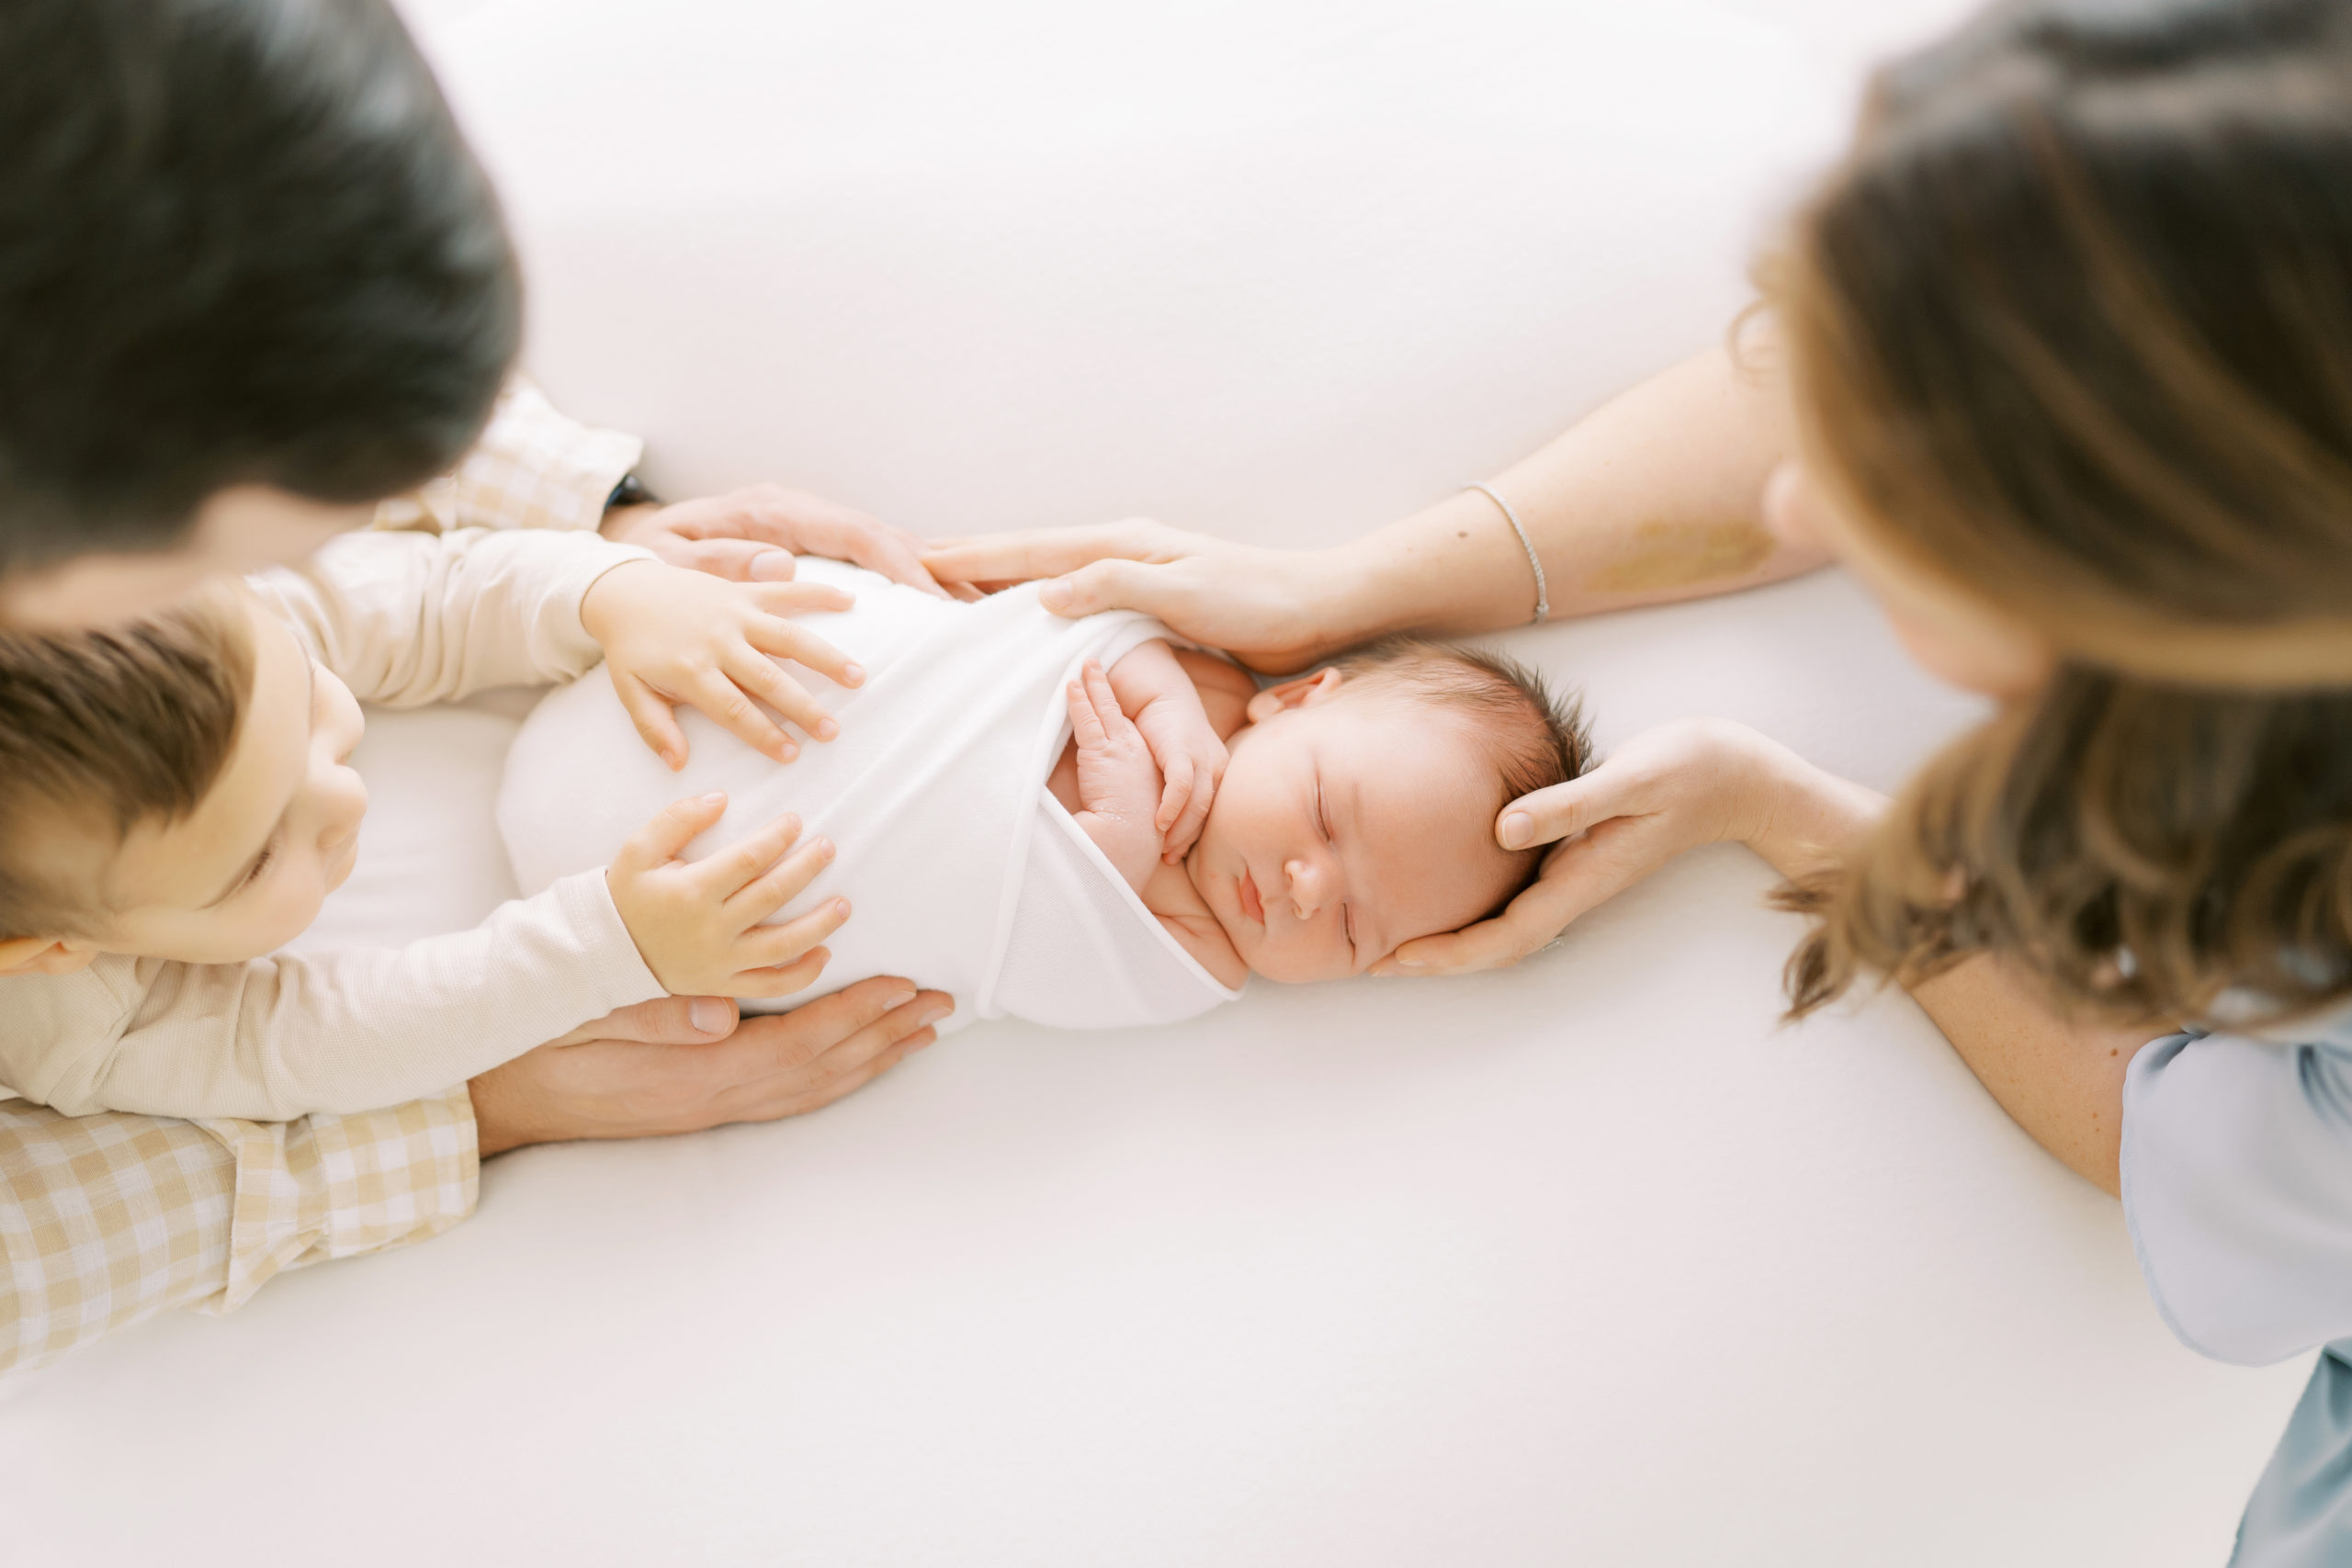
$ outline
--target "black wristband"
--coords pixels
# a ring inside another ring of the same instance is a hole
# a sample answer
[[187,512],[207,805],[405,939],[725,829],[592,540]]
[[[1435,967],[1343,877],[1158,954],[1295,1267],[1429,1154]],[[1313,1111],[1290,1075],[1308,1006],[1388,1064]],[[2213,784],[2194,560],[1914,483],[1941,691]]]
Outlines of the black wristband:
[[615,487],[608,497],[605,507],[607,511],[618,506],[642,504],[658,504],[657,498],[635,473],[631,472],[624,476]]

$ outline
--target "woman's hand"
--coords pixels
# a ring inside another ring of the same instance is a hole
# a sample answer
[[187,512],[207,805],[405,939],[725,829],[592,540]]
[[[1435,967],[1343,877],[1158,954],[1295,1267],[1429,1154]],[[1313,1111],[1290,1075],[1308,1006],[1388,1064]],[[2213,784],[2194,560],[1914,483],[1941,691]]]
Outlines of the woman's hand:
[[1586,776],[1513,800],[1497,819],[1497,839],[1507,850],[1555,840],[1537,880],[1492,920],[1408,942],[1373,967],[1375,974],[1456,974],[1509,965],[1550,943],[1574,920],[1692,847],[1731,840],[1747,842],[1790,874],[1833,853],[1874,817],[1879,797],[1822,773],[1748,728],[1716,718],[1679,720],[1636,735]]
[[609,538],[643,547],[669,564],[735,581],[769,581],[791,580],[796,553],[844,560],[928,593],[945,596],[920,559],[923,543],[910,533],[822,498],[771,484],[756,484],[720,495],[664,505],[644,503],[608,510],[600,530]]
[[1357,639],[1355,634],[1330,628],[1327,611],[1345,596],[1347,570],[1340,552],[1278,550],[1238,544],[1137,518],[1102,525],[1025,530],[936,542],[926,549],[922,562],[939,582],[993,589],[1042,577],[1055,578],[1041,591],[1041,604],[1057,614],[1073,617],[1120,608],[1149,613],[1192,641],[1231,652],[1250,667],[1267,672],[1293,672]]
[[937,1039],[933,1026],[953,1010],[951,998],[895,977],[874,977],[786,1014],[738,1021],[733,1003],[718,998],[671,998],[623,1009],[470,1080],[479,1149],[484,1158],[524,1145],[590,1138],[626,1138],[686,1133],[736,1122],[771,1121],[820,1109],[857,1089]]
[[797,755],[797,745],[759,705],[763,702],[820,741],[833,739],[839,728],[815,698],[767,657],[788,658],[847,688],[861,683],[865,671],[838,649],[788,618],[797,612],[847,610],[853,596],[831,587],[794,582],[736,583],[658,562],[632,560],[605,572],[590,587],[580,606],[582,625],[605,650],[616,692],[647,745],[674,771],[687,761],[687,746],[672,708],[680,701],[696,708],[759,751],[781,763]]

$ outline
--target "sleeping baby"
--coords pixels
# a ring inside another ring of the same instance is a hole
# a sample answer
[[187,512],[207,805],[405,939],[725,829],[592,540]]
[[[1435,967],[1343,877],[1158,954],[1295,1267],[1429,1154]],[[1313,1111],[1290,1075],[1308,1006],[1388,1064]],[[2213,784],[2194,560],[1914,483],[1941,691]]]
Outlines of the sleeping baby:
[[1408,940],[1476,921],[1526,886],[1540,854],[1501,851],[1490,827],[1505,801],[1581,773],[1588,749],[1574,711],[1513,662],[1446,644],[1391,640],[1266,690],[1224,660],[1172,645],[1158,623],[1125,611],[1069,621],[1041,608],[1034,584],[968,604],[935,599],[839,563],[804,560],[801,579],[847,590],[854,607],[799,618],[867,673],[836,705],[840,736],[780,767],[695,713],[681,714],[693,757],[681,778],[645,750],[601,668],[539,705],[511,749],[498,818],[525,894],[608,860],[648,814],[686,789],[725,793],[727,812],[687,852],[705,855],[789,810],[838,847],[835,861],[778,919],[854,892],[859,917],[836,936],[823,980],[792,1004],[875,974],[912,974],[956,997],[956,1021],[1007,1015],[1062,1027],[1105,1028],[1177,1021],[1234,998],[1250,972],[1289,983],[1355,975]]

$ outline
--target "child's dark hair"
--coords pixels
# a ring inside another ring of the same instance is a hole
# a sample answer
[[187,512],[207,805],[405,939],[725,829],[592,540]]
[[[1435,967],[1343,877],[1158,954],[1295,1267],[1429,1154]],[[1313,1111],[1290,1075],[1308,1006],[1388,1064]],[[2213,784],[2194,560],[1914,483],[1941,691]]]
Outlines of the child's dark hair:
[[[1593,761],[1588,725],[1577,694],[1555,694],[1538,671],[1507,656],[1470,646],[1411,636],[1394,636],[1352,649],[1331,662],[1346,681],[1393,688],[1442,707],[1460,710],[1485,722],[1473,728],[1487,747],[1495,768],[1494,812],[1514,798],[1582,776]],[[1546,847],[1513,852],[1524,862],[1504,902],[1533,881]]]
[[33,569],[86,551],[144,552],[176,546],[207,496],[235,484],[263,484],[326,502],[362,502],[407,489],[450,467],[483,424],[520,340],[520,278],[497,202],[415,47],[385,0],[11,0],[0,8],[0,56],[20,62],[0,104],[0,574]]
[[235,743],[254,674],[248,621],[228,590],[218,588],[147,619],[117,629],[44,635],[0,634],[0,937],[88,935],[93,890],[57,887],[26,865],[28,836],[55,834],[62,826],[123,838],[144,821],[185,819],[211,790]]

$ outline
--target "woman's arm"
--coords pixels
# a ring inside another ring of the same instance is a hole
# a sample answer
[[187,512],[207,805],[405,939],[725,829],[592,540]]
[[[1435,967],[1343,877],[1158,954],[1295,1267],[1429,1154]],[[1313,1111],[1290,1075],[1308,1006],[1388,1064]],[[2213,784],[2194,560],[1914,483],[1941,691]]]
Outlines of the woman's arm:
[[[1411,627],[1453,635],[1517,626],[1532,618],[1536,589],[1525,551],[1494,501],[1468,490],[1356,541],[1321,551],[1270,551],[1136,521],[1089,528],[1034,530],[940,544],[924,559],[941,581],[994,582],[1052,575],[1063,579],[1044,592],[1047,607],[1070,615],[1124,607],[1153,613],[1186,637],[1235,652],[1259,670],[1292,671],[1370,637]],[[1722,348],[1667,370],[1605,404],[1544,447],[1488,481],[1512,505],[1543,561],[1555,617],[1727,592],[1784,578],[1823,563],[1818,551],[1781,543],[1763,525],[1760,493],[1771,470],[1793,447],[1783,379],[1768,363],[1743,367]]]

